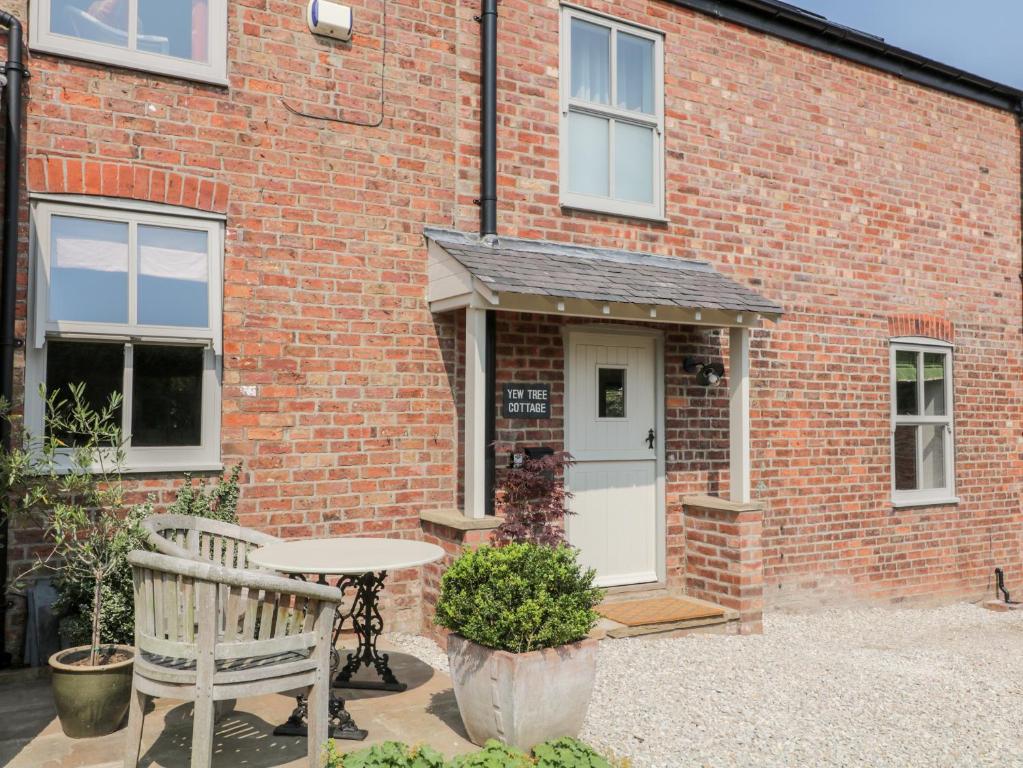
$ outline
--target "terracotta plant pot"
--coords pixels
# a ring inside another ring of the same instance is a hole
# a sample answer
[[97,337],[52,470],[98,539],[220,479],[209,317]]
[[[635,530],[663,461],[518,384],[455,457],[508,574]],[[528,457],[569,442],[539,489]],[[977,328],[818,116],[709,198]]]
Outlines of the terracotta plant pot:
[[577,736],[583,725],[594,683],[596,664],[597,640],[589,639],[555,648],[519,654],[484,647],[452,633],[448,638],[447,653],[457,704],[470,740],[479,746],[492,738],[525,751],[546,740],[567,736]]
[[64,733],[71,738],[95,737],[112,733],[121,727],[127,713],[131,692],[134,651],[133,647],[117,645],[116,650],[130,653],[132,658],[102,666],[79,666],[72,663],[88,656],[91,648],[84,646],[63,650],[53,654],[49,659],[52,675],[52,688],[58,715]]

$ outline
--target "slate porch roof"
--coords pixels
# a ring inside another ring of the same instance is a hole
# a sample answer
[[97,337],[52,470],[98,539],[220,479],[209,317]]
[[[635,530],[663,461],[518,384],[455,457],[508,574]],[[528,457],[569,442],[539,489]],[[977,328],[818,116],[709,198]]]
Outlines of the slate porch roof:
[[544,241],[501,237],[486,243],[474,235],[451,230],[428,228],[423,232],[426,238],[439,246],[491,291],[595,301],[757,313],[773,316],[784,314],[781,306],[718,272],[708,263],[631,251],[585,247]]

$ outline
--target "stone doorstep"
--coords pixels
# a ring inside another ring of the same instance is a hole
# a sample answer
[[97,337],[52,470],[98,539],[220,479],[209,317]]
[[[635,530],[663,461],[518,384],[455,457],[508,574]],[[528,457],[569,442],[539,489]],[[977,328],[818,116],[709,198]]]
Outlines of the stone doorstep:
[[605,588],[605,597],[602,603],[612,603],[668,597],[680,597],[688,599],[693,599],[677,591],[658,584],[643,584],[639,585]]

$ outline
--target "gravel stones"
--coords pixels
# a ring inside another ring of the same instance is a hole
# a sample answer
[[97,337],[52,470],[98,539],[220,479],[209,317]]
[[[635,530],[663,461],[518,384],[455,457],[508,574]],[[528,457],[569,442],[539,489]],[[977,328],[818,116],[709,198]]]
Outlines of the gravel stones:
[[[680,768],[684,766],[894,766],[930,767],[1023,765],[1023,613],[994,613],[966,603],[927,609],[868,608],[795,615],[774,613],[765,617],[765,634],[756,636],[693,635],[681,638],[612,640],[601,643],[596,684],[582,738],[593,746],[630,760],[634,768]],[[448,665],[439,647],[424,638],[391,637],[397,646],[442,670]]]
[[447,675],[449,671],[446,653],[432,640],[422,636],[399,633],[389,633],[384,636],[398,651],[406,653],[419,659],[435,669]]

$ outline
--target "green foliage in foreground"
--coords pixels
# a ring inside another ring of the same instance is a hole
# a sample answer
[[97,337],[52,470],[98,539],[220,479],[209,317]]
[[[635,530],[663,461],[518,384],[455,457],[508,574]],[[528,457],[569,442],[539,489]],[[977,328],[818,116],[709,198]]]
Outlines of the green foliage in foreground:
[[330,739],[327,743],[325,768],[445,768],[445,762],[442,755],[429,747],[410,747],[399,742],[390,741],[365,749],[343,755],[337,752],[334,741]]
[[514,543],[499,547],[484,546],[463,552],[444,573],[435,616],[436,623],[484,647],[519,653],[560,646],[584,639],[599,618],[593,608],[602,600],[603,592],[593,586],[594,570],[581,567],[577,560],[577,551],[565,545],[555,547],[523,543]]
[[175,501],[168,508],[167,513],[202,517],[234,524],[238,524],[237,505],[240,493],[239,482],[241,463],[237,463],[230,471],[222,475],[212,487],[208,485],[206,479],[200,480],[198,484],[194,483],[190,473],[185,473],[183,482],[178,489]]
[[612,768],[612,763],[581,742],[571,738],[559,738],[535,746],[530,755],[491,740],[479,751],[457,757],[448,762],[436,751],[428,747],[411,747],[399,742],[388,742],[347,754],[339,754],[333,741],[327,743],[325,768]]
[[611,763],[587,745],[572,738],[561,738],[542,743],[533,748],[533,755],[537,768],[611,768]]

